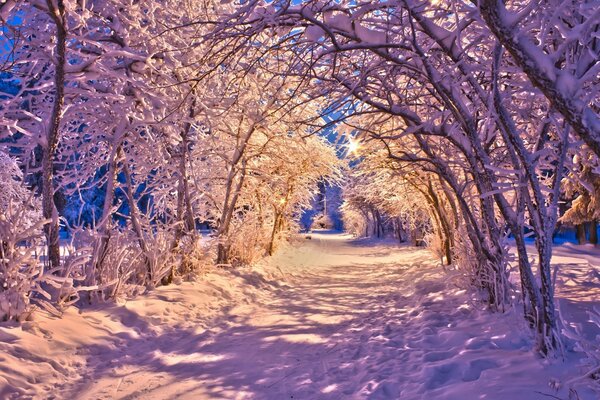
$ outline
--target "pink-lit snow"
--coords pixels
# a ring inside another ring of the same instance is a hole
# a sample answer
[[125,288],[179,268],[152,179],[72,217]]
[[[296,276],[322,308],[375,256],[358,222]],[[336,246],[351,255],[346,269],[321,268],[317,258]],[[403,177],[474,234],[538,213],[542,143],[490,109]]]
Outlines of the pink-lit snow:
[[[113,399],[521,399],[599,399],[587,380],[568,383],[586,372],[584,354],[567,349],[564,359],[543,360],[532,352],[531,338],[518,309],[494,316],[457,284],[458,274],[443,271],[427,250],[384,242],[356,240],[345,234],[312,233],[311,239],[301,237],[278,255],[253,267],[213,270],[195,282],[161,287],[122,304],[67,310],[61,320],[38,311],[33,322],[0,327],[0,398]],[[562,316],[569,324],[580,324],[585,335],[592,343],[600,328],[588,322],[587,313],[600,297],[598,250],[591,247],[559,246],[554,261],[560,265],[557,294]],[[568,397],[571,386],[579,397]]]

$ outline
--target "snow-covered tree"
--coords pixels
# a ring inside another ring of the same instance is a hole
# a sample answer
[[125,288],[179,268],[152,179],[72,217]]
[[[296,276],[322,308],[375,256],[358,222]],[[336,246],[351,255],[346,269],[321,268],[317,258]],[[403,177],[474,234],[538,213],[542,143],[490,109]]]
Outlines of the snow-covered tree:
[[41,260],[35,256],[36,246],[41,244],[43,220],[38,199],[34,198],[33,193],[24,186],[23,175],[16,161],[0,149],[0,320],[19,320],[28,316],[32,310],[30,303],[30,292],[38,286],[44,270]]
[[[314,78],[315,95],[326,93],[338,107],[354,100],[353,113],[369,115],[372,120],[359,126],[373,138],[385,141],[390,158],[397,161],[417,163],[440,178],[466,220],[477,268],[475,273],[487,288],[491,305],[499,310],[508,299],[507,255],[503,240],[507,226],[516,238],[526,317],[538,334],[538,349],[545,354],[560,346],[553,302],[553,285],[550,274],[551,237],[558,215],[559,184],[569,139],[569,129],[531,84],[527,75],[514,69],[470,5],[457,2],[443,2],[428,4],[396,1],[374,4],[370,2],[330,2],[308,1],[297,4],[282,0],[264,8],[257,1],[244,4],[236,14],[228,16],[213,34],[218,40],[235,37],[258,41],[265,31],[279,38],[277,50],[288,50],[289,58],[300,60],[297,64],[306,66],[305,75]],[[535,278],[524,241],[526,223],[535,231],[539,275]],[[294,41],[294,47],[287,46],[290,40]]]
[[573,161],[569,168],[569,172],[563,180],[562,190],[566,199],[570,200],[570,206],[560,218],[560,222],[570,225],[575,225],[577,229],[577,235],[579,243],[586,243],[585,225],[587,222],[590,226],[590,242],[597,244],[597,238],[596,234],[597,222],[600,218],[600,208],[598,202],[600,194],[600,176],[595,172],[597,168],[596,164],[598,159],[589,149],[578,149],[577,153],[573,157]]
[[600,44],[596,38],[600,29],[600,16],[593,0],[574,1],[544,1],[540,3],[528,2],[511,2],[506,4],[498,0],[486,0],[479,3],[481,14],[490,29],[510,54],[515,63],[526,73],[528,77],[577,134],[596,155],[600,157],[600,119],[598,111],[598,88],[600,73]]

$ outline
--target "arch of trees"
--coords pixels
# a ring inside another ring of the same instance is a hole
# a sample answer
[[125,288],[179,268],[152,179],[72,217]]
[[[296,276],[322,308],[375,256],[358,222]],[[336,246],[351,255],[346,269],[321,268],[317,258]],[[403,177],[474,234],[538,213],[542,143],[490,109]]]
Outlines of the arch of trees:
[[[224,265],[235,259],[251,261],[259,249],[273,253],[278,238],[291,228],[299,210],[307,206],[319,179],[338,179],[340,163],[333,149],[316,133],[333,125],[361,141],[345,187],[344,219],[348,228],[360,233],[380,233],[386,223],[399,235],[428,243],[445,263],[461,268],[494,311],[503,312],[519,293],[524,316],[537,336],[536,350],[548,355],[562,346],[553,297],[552,236],[559,220],[559,203],[573,200],[563,223],[595,222],[600,128],[598,101],[600,15],[592,0],[576,2],[416,1],[229,1],[7,0],[0,10],[7,53],[3,59],[2,134],[4,165],[22,167],[6,181],[14,194],[7,200],[2,224],[3,279],[18,282],[21,288],[1,293],[27,303],[24,292],[34,289],[55,303],[75,301],[78,288],[85,287],[95,296],[112,297],[128,283],[154,285],[171,280],[203,257],[196,224],[207,221],[216,229],[216,262]],[[68,256],[60,256],[59,223],[68,221],[88,246],[76,246]],[[520,283],[514,288],[509,279],[508,236],[514,238]],[[51,273],[41,271],[36,250],[43,241],[47,246],[45,264]],[[23,184],[40,194],[42,200],[22,194]],[[15,318],[21,313],[8,308],[4,318]],[[527,235],[535,236],[533,249],[526,244]],[[39,218],[22,216],[39,209]],[[18,219],[41,222],[28,225]],[[22,241],[30,243],[24,255]]]
[[[408,229],[416,240],[425,238],[436,247],[444,263],[455,263],[469,274],[472,284],[483,291],[491,309],[501,311],[512,301],[515,288],[521,294],[524,316],[537,336],[537,350],[546,355],[562,346],[554,303],[554,276],[551,268],[552,240],[559,218],[559,203],[568,195],[576,198],[562,221],[580,223],[579,216],[593,220],[598,150],[598,101],[600,16],[591,1],[576,2],[424,1],[396,0],[384,2],[307,1],[301,2],[275,1],[268,4],[258,1],[246,2],[225,18],[215,23],[212,35],[215,44],[231,41],[242,47],[259,42],[274,54],[286,53],[296,66],[292,75],[301,74],[311,81],[305,91],[326,96],[339,112],[339,123],[358,132],[362,148],[359,163],[347,185],[344,209],[348,226],[360,232],[380,233],[382,212],[393,219],[397,233]],[[521,287],[513,288],[509,280],[507,237],[514,238]],[[535,237],[533,251],[525,242],[528,235]]]

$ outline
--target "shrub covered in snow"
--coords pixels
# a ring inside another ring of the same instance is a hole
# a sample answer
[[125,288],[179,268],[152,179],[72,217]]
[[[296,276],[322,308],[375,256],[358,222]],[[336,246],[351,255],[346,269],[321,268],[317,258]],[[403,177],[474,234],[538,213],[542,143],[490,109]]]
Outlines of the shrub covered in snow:
[[32,290],[39,287],[39,282],[44,272],[44,267],[36,251],[42,243],[42,229],[43,223],[39,210],[39,203],[24,185],[22,179],[22,174],[15,160],[0,150],[0,320],[19,320],[26,317],[31,312],[30,297]]
[[311,229],[333,229],[334,227],[334,222],[330,216],[331,215],[325,214],[317,214],[313,220],[311,225]]

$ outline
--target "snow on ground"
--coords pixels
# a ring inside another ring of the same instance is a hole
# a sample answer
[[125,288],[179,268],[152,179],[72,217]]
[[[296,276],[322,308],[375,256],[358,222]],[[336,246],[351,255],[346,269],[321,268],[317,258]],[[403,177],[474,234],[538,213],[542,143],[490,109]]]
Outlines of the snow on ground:
[[[528,399],[569,398],[566,382],[584,372],[579,353],[568,352],[566,361],[546,361],[531,353],[531,339],[517,310],[500,316],[488,313],[448,276],[426,250],[399,246],[392,243],[355,240],[346,235],[317,233],[253,268],[213,271],[197,282],[161,287],[124,304],[67,310],[62,319],[53,318],[40,311],[33,322],[0,326],[0,398],[139,399],[439,399]],[[558,295],[563,316],[573,324],[586,324],[585,333],[592,339],[599,333],[586,320],[585,310],[600,299],[596,250],[587,247],[580,257],[574,256],[580,249],[561,245],[555,261],[569,267],[560,271]],[[581,400],[600,398],[581,383],[575,388]]]

